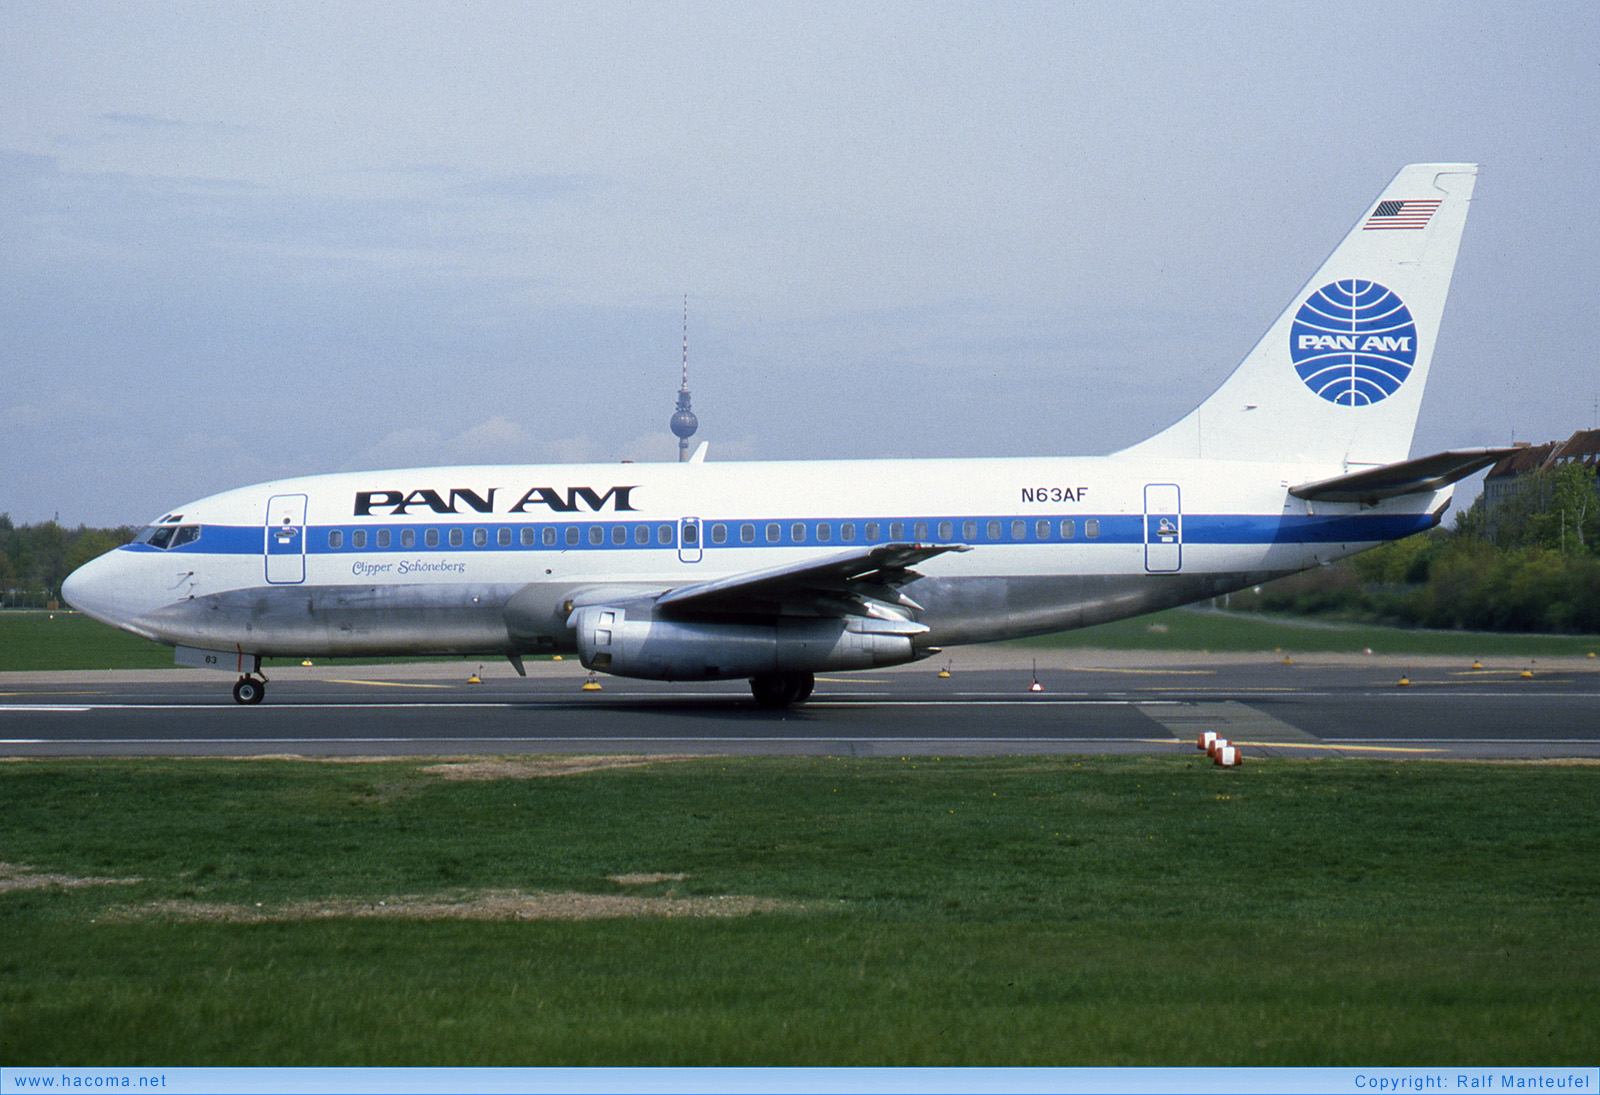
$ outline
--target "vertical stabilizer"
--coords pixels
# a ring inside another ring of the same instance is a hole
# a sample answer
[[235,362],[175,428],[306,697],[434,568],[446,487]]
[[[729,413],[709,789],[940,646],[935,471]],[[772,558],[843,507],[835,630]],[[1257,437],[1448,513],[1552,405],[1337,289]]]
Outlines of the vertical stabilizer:
[[1396,462],[1408,455],[1477,170],[1470,164],[1418,164],[1403,168],[1242,363],[1211,397],[1176,425],[1125,451],[1128,455],[1341,463],[1348,467]]

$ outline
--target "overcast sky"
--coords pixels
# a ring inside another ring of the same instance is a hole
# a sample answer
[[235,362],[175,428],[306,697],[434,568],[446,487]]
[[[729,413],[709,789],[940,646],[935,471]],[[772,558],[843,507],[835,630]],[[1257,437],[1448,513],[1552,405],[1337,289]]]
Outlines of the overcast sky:
[[0,8],[0,503],[18,521],[136,525],[204,494],[286,475],[437,463],[676,459],[667,426],[680,376],[683,295],[688,294],[691,390],[711,459],[1099,454],[1133,443],[1188,412],[1226,376],[1403,163],[1433,160],[1483,163],[1413,451],[1563,437],[1596,424],[1600,363],[1600,5],[1355,4],[461,4],[423,3],[266,5],[8,4]]

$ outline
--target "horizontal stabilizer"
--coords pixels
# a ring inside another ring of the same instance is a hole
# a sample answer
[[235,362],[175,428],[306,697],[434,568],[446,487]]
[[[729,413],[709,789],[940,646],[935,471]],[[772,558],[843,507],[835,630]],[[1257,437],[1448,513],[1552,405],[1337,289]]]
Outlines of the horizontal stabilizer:
[[1311,501],[1375,503],[1380,500],[1415,493],[1431,492],[1454,483],[1519,450],[1514,448],[1481,448],[1449,451],[1372,468],[1290,488],[1290,495]]

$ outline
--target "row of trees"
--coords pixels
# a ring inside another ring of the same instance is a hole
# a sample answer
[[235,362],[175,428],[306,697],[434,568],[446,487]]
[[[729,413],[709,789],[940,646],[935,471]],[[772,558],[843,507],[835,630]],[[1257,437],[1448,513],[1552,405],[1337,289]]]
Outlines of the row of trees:
[[1491,510],[1483,497],[1457,519],[1452,531],[1438,530],[1386,545],[1327,568],[1298,575],[1261,587],[1260,593],[1231,598],[1231,606],[1334,616],[1425,627],[1479,630],[1600,633],[1600,501],[1594,468],[1575,462],[1529,474],[1512,495]]
[[41,607],[59,599],[60,584],[72,570],[103,553],[131,540],[136,530],[130,527],[115,529],[65,528],[53,521],[34,525],[15,526],[8,513],[0,513],[0,607]]

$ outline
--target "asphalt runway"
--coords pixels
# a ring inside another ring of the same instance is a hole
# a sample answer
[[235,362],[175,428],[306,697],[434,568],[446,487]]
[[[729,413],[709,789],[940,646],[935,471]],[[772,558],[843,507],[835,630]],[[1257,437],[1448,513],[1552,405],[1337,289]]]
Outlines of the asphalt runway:
[[1192,753],[1198,733],[1213,729],[1252,756],[1521,759],[1600,759],[1600,662],[1578,658],[1485,662],[1480,669],[1458,659],[1333,656],[1286,659],[1273,655],[1163,655],[1050,650],[1035,655],[1012,648],[973,648],[980,651],[875,673],[822,675],[811,701],[783,712],[758,709],[743,682],[672,685],[599,677],[600,691],[581,690],[588,676],[575,662],[530,664],[526,680],[502,663],[482,663],[482,683],[468,683],[479,662],[273,669],[264,704],[244,708],[231,701],[231,675],[186,671],[0,674],[0,757],[85,756],[437,755],[503,753],[623,753],[729,755],[943,755]]

